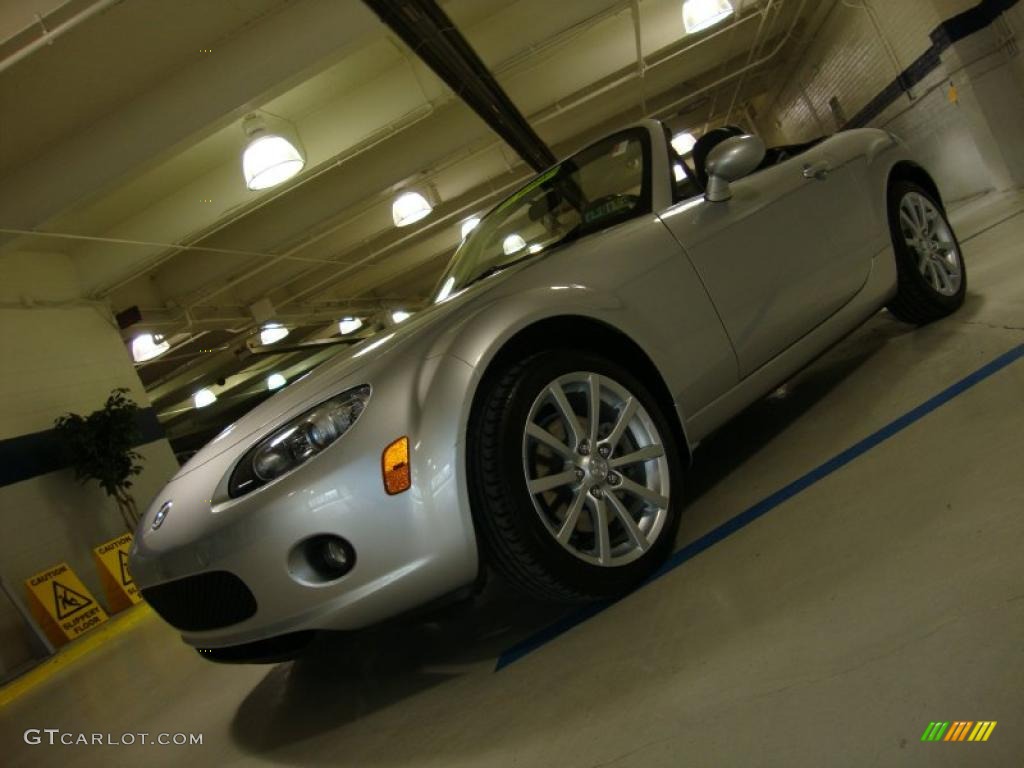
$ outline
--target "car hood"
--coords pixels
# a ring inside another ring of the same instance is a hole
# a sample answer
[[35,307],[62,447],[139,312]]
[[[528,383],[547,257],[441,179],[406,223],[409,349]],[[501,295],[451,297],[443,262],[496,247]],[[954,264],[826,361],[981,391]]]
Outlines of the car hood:
[[226,428],[202,448],[180,469],[175,478],[183,476],[242,444],[247,448],[267,431],[301,414],[345,389],[369,382],[360,379],[360,372],[394,353],[399,347],[408,347],[414,339],[425,338],[429,330],[443,324],[446,328],[453,313],[471,299],[470,294],[477,296],[498,284],[509,274],[524,268],[525,263],[495,275],[441,303],[432,305],[418,312],[398,326],[384,329],[337,355],[258,405]]

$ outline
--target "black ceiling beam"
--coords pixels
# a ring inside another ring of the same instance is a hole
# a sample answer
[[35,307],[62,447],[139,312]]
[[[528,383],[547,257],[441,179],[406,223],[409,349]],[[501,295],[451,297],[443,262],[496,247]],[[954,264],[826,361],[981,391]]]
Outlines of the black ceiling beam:
[[557,159],[512,102],[462,34],[435,0],[363,0],[383,22],[408,45],[417,56],[421,59],[529,165],[538,172],[554,164]]

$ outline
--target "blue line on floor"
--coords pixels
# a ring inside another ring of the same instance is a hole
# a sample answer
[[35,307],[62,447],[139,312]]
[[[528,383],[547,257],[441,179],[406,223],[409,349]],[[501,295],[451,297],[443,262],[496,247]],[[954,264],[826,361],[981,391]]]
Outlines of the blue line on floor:
[[[1024,348],[1023,344],[997,358],[807,473],[673,554],[666,562],[646,583],[656,580],[764,515],[908,427],[945,404],[1023,357]],[[608,608],[615,601],[604,601],[589,605],[540,630],[504,651],[497,660],[495,671],[502,669]]]

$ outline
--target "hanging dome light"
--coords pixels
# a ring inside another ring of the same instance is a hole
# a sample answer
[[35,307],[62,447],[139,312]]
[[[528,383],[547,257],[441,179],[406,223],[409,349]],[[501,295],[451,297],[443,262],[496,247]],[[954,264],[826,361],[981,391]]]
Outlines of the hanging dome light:
[[506,237],[503,242],[503,251],[505,255],[510,256],[524,249],[527,245],[525,240],[518,233],[513,233]]
[[411,313],[407,311],[399,309],[392,312],[391,315],[391,319],[393,323],[397,324],[401,323],[406,320],[411,316]]
[[267,389],[273,391],[285,386],[287,382],[285,376],[280,373],[273,373],[266,380]]
[[480,223],[480,218],[474,216],[464,221],[461,226],[461,237],[464,241],[468,236]]
[[298,174],[304,166],[305,159],[299,147],[282,134],[269,132],[258,116],[250,115],[243,123],[243,129],[249,139],[242,158],[243,173],[247,188],[254,191],[266,189],[280,184]]
[[194,404],[197,409],[206,407],[216,402],[217,396],[209,389],[203,388],[193,394],[193,398]]
[[407,191],[398,196],[393,203],[393,220],[396,227],[405,227],[420,221],[431,213],[433,209],[431,204],[423,193],[416,191]]
[[169,342],[165,340],[162,336],[148,333],[144,333],[136,336],[132,341],[131,345],[132,355],[135,362],[145,362],[154,359],[167,351],[170,347]]
[[260,334],[261,345],[271,345],[281,340],[289,335],[289,330],[280,324],[276,323],[271,323],[264,326]]
[[342,335],[347,335],[360,329],[363,325],[362,319],[355,317],[345,317],[340,320],[338,324],[339,328],[339,333]]
[[671,143],[677,154],[682,157],[691,152],[696,143],[696,137],[691,133],[687,132],[683,132],[676,135],[672,138]]
[[683,4],[682,13],[685,30],[687,34],[692,34],[709,28],[722,21],[734,13],[734,9],[730,0],[686,0]]

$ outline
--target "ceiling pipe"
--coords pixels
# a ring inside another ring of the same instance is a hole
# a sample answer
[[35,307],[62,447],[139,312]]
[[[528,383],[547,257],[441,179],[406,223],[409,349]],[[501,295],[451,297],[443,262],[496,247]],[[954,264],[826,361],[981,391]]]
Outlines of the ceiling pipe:
[[[581,94],[570,102],[556,104],[531,116],[530,121],[535,124],[546,122],[568,110],[584,104],[614,88],[635,79],[638,75],[637,68],[631,67],[629,72],[610,82]],[[733,30],[738,26],[763,17],[767,9],[761,8],[741,17],[692,43],[687,44],[668,53],[645,58],[645,70],[660,66]],[[801,0],[800,8],[794,16],[788,31],[782,41],[767,55],[706,87],[700,89],[673,103],[673,106],[685,104],[703,93],[769,61],[776,55],[791,37],[806,4],[806,0]],[[331,278],[316,284],[314,289],[324,287],[369,261],[392,250],[406,241],[407,237],[378,250],[354,263],[348,263],[332,260],[333,264],[347,267]],[[395,132],[390,126],[384,130],[384,135],[369,142],[369,146],[360,148],[358,154],[383,141]],[[217,288],[190,303],[190,306],[199,306],[194,301],[203,301],[214,295],[222,292],[223,283],[219,283]],[[462,211],[478,207],[478,204],[465,206],[454,216],[446,216],[428,226],[428,230],[437,224],[461,214]],[[275,263],[276,259],[271,259],[257,267],[255,271],[261,271]],[[245,281],[245,275],[231,282],[232,286]],[[289,298],[289,303],[308,294],[308,291],[303,291],[302,295]],[[339,159],[324,170],[339,166],[343,161]],[[484,147],[479,151],[484,152],[494,147],[494,142]],[[297,250],[313,241],[306,241],[293,250]],[[409,234],[408,238],[422,233],[418,230]],[[616,9],[620,12],[629,6],[624,5]],[[665,110],[659,110],[657,114],[661,114]],[[328,232],[335,231],[333,226]]]
[[643,55],[641,22],[639,4],[639,0],[632,0],[630,7],[633,24],[634,34],[634,40],[636,52],[636,75],[639,80],[639,98],[641,113],[646,115],[647,109],[645,90],[645,63]]
[[[755,35],[755,41],[748,54],[747,65],[749,65],[760,53],[770,36],[765,30],[768,22],[769,15],[773,9],[774,0],[767,0],[761,20]],[[746,72],[740,78],[737,84],[726,113],[726,124],[728,124],[743,86],[746,75]]]
[[698,89],[656,111],[652,116],[665,115],[675,111],[681,106],[695,99],[710,90],[715,88],[767,63],[778,55],[791,38],[808,0],[801,0],[800,6],[787,32],[774,48],[766,55],[732,73]]
[[[407,240],[417,236],[480,206],[478,202],[461,207],[458,211],[432,221],[425,230],[418,229],[406,237],[379,249],[353,263],[335,262],[344,268],[289,297],[282,306],[293,303],[331,285],[361,266],[397,248]],[[692,92],[675,104],[683,104],[696,97],[770,61],[790,39],[807,1],[802,1],[785,36],[769,54],[724,77],[705,87]],[[654,62],[650,67],[658,66],[674,58],[680,53],[705,43],[710,39],[727,32],[744,21],[762,17],[766,9],[760,9],[755,12],[683,48]],[[579,105],[624,82],[634,79],[638,73],[633,69],[628,75],[581,98],[570,105],[560,105],[559,112]],[[531,118],[532,122],[543,122],[556,116],[552,114],[535,119]],[[286,281],[287,285],[304,275]],[[504,189],[510,189],[515,183],[505,185]],[[481,149],[486,152],[493,144]]]
[[[234,224],[297,188],[338,167],[434,114],[437,108],[455,98],[452,93],[438,101],[421,106],[400,118],[373,132],[365,139],[356,145],[333,156],[311,172],[304,173],[295,181],[279,188],[270,194],[262,194],[257,201],[235,211],[212,226],[199,232],[190,233],[191,242],[198,242]],[[534,46],[530,46],[529,51],[539,52],[571,42],[582,30],[616,15],[629,5],[630,0],[625,0],[589,17],[586,21],[558,33]],[[98,299],[107,296],[172,258],[177,252],[173,251],[160,255],[129,275],[94,291],[91,296]],[[523,54],[515,54],[504,61],[493,70],[500,75],[512,72],[524,64]],[[315,238],[300,244],[286,253],[296,250],[347,225],[361,214],[323,231]],[[488,151],[496,146],[497,142],[484,146],[479,152]],[[268,264],[259,266],[256,271],[262,271]],[[176,244],[173,248],[180,250]]]
[[461,33],[435,0],[364,0],[365,4],[396,34],[496,133],[537,173],[557,162],[553,153],[535,132]]
[[[37,15],[37,22],[26,27],[10,39],[13,39],[38,27],[41,31],[41,35],[31,42],[0,61],[0,72],[4,71],[31,55],[40,48],[51,44],[58,38],[90,18],[123,1],[124,0],[100,0],[78,14],[50,29],[45,26],[45,19]],[[52,12],[47,16],[53,16]]]
[[[434,105],[426,105],[374,132],[360,144],[332,158],[311,173],[303,174],[296,183],[288,185],[269,195],[263,195],[257,203],[233,214],[207,230],[191,235],[192,242],[197,242],[233,224],[296,188],[305,184],[375,147],[398,133],[411,127],[435,113]],[[712,40],[740,25],[759,17],[765,11],[758,9],[691,43],[662,56],[655,55],[649,63],[644,63],[645,70],[660,65]],[[168,246],[171,250],[148,262],[128,276],[105,286],[91,294],[95,299],[107,296],[172,258],[178,251],[195,247],[186,244]],[[536,124],[546,122],[566,110],[587,102],[620,84],[627,82],[636,76],[634,71],[630,76],[622,77],[607,85],[585,93],[572,103],[566,105],[558,104],[530,115],[530,121]],[[284,254],[277,254],[246,274],[255,274],[265,270],[306,246],[346,226],[360,216],[364,211],[287,250]],[[602,21],[617,14],[630,6],[627,0],[592,17]],[[189,299],[189,304],[194,305],[222,292],[224,288],[222,281],[218,281],[217,287],[209,294],[204,293]],[[521,60],[518,54],[500,64],[495,71],[502,73],[514,70]],[[571,39],[577,27],[554,36],[556,43]],[[496,146],[498,141],[482,147],[476,154],[488,151]],[[549,47],[545,41],[535,48],[539,50]],[[245,280],[243,275],[234,285]]]
[[[548,107],[531,114],[529,120],[534,124],[542,124],[559,116],[568,110],[573,109],[637,78],[638,67],[631,65],[618,75],[613,75],[611,79],[596,87],[585,88],[565,101],[559,101]],[[765,8],[760,8],[740,17],[691,43],[674,49],[667,53],[656,53],[649,57],[644,57],[643,65],[645,74],[673,60],[722,36],[751,21],[761,18],[765,12]],[[799,11],[794,17],[793,27],[801,16]],[[653,115],[647,111],[646,116]]]

